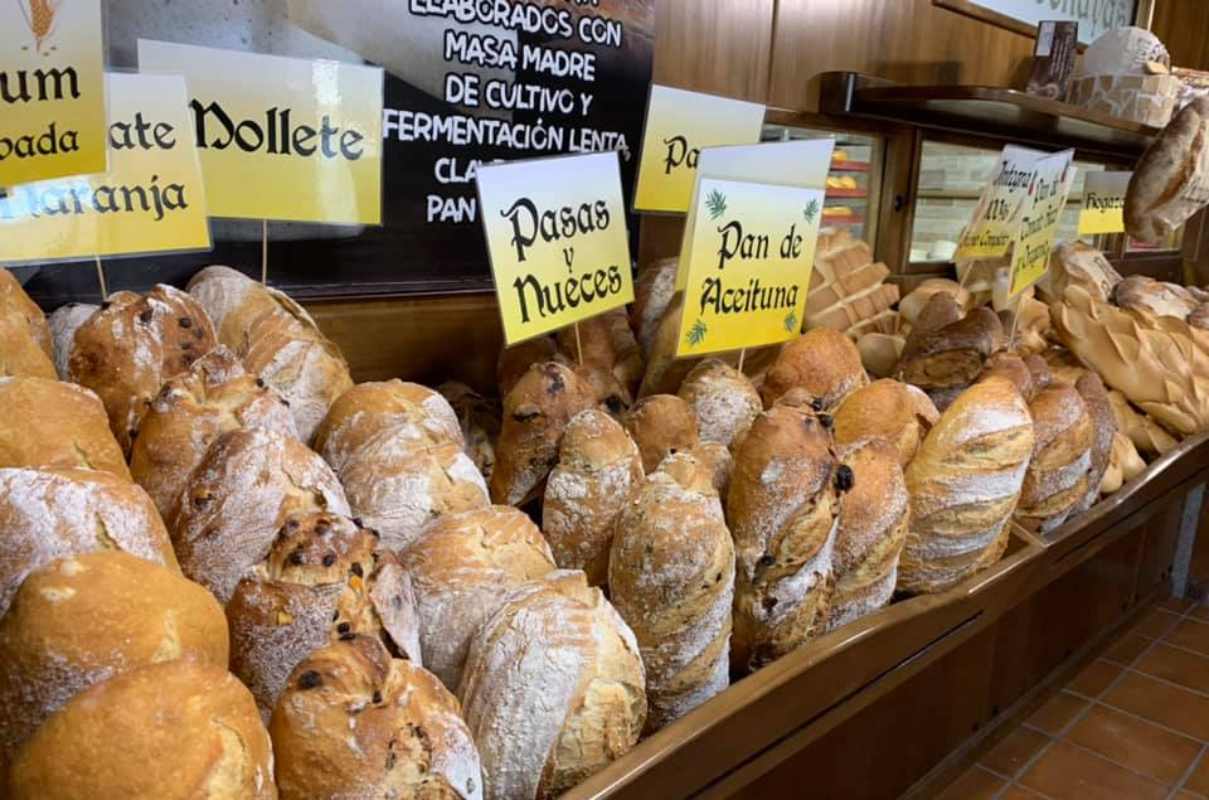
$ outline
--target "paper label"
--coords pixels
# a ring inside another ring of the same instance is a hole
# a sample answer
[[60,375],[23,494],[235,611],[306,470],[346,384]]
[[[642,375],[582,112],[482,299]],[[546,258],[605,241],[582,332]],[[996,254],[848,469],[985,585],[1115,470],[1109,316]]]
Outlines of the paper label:
[[1117,172],[1099,171],[1088,173],[1085,177],[1083,201],[1079,216],[1078,231],[1079,235],[1111,234],[1124,232],[1123,206],[1132,172]]
[[963,231],[954,258],[959,261],[1000,257],[1006,254],[1013,242],[1028,194],[1028,188],[1034,177],[1034,165],[1047,154],[1008,144],[1003,150],[995,169],[983,190],[970,222]]
[[102,172],[106,169],[106,111],[104,91],[101,14],[100,0],[7,0],[0,4],[0,187],[53,178]]
[[508,345],[571,325],[634,300],[629,246],[618,156],[615,152],[524,161],[481,167],[477,175],[479,199],[506,341]]
[[1073,151],[1067,150],[1042,159],[1034,164],[1034,175],[1028,187],[1028,195],[1021,215],[1019,231],[1014,246],[1011,267],[1011,284],[1009,296],[1014,297],[1044,276],[1047,271],[1055,237],[1074,177],[1075,169],[1072,165]]
[[191,113],[206,179],[211,215],[225,217],[354,224],[380,224],[381,210],[383,70],[325,60],[308,60],[142,40],[138,41],[141,72],[181,74],[188,80]]

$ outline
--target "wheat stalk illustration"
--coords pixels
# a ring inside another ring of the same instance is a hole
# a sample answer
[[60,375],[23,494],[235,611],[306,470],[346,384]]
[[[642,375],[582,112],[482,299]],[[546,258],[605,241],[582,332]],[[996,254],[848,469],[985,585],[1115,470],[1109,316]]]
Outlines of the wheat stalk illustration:
[[35,41],[35,51],[40,54],[43,52],[43,46],[49,38],[53,32],[57,14],[63,0],[15,0]]

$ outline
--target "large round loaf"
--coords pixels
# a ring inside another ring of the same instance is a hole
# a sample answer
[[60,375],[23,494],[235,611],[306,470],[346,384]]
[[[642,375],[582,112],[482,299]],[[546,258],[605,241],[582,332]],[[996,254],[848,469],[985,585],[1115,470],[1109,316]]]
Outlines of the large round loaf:
[[700,442],[697,418],[691,406],[677,395],[657,394],[643,398],[622,416],[622,423],[640,451],[644,470],[648,473],[655,471],[663,460],[669,455],[695,448]]
[[458,688],[473,633],[501,606],[505,592],[527,581],[539,578],[556,569],[551,551],[539,528],[522,512],[510,506],[495,506],[443,516],[427,527],[411,545],[399,552],[400,563],[410,576],[416,592],[421,647],[427,667],[454,691]]
[[378,642],[368,637],[353,637],[314,652],[294,670],[271,718],[270,729],[276,761],[277,784],[282,800],[311,800],[315,798],[394,798],[398,800],[480,800],[484,793],[478,754],[455,697],[430,673],[407,661],[392,658]]
[[178,501],[172,527],[173,539],[184,573],[211,590],[225,605],[240,578],[267,555],[280,529],[292,515],[319,510],[351,517],[346,497],[335,475],[321,458],[296,440],[273,431],[258,428],[233,430],[218,437],[196,469]]
[[557,797],[630,750],[640,737],[646,715],[644,670],[633,634],[599,590],[588,586],[581,571],[559,571],[508,592],[500,609],[479,629],[472,642],[459,692],[465,718],[481,756],[487,800],[531,800]]
[[713,468],[686,453],[670,456],[634,493],[619,520],[608,566],[610,596],[618,612],[634,632],[646,670],[648,709],[647,732],[658,730],[725,689],[729,683],[731,619],[734,594],[735,552],[713,481]]
[[17,378],[0,378],[0,410],[0,467],[76,468],[102,470],[128,481],[132,478],[121,451],[110,430],[104,407],[95,394],[79,385],[44,378],[21,377]]
[[75,332],[101,307],[91,304],[68,303],[55,310],[48,318],[53,344],[55,368],[59,378],[64,381],[71,380],[69,363],[74,344]]
[[851,393],[840,405],[834,415],[834,433],[837,444],[849,444],[867,437],[882,438],[896,448],[901,466],[905,467],[914,457],[921,442],[939,418],[939,413],[929,397],[916,387],[889,379],[880,379]]
[[248,334],[254,322],[267,314],[280,314],[294,318],[317,335],[319,328],[307,312],[283,292],[260,283],[238,271],[225,266],[216,265],[204,268],[194,275],[187,287],[188,292],[205,308],[212,321],[219,341],[237,354],[247,341]]
[[146,489],[164,518],[170,519],[180,496],[194,470],[218,436],[231,430],[260,427],[297,439],[292,416],[281,398],[257,379],[247,374],[234,354],[224,346],[220,345],[194,363],[188,371],[172,378],[163,387],[144,416],[131,451],[131,471],[135,481]]
[[1046,533],[1060,526],[1083,500],[1089,489],[1092,466],[1091,453],[1094,437],[1094,427],[1086,406],[1075,387],[1063,384],[1054,384],[1038,393],[1029,405],[1034,427],[1034,449],[1023,481],[1019,503],[1015,513],[1017,521],[1029,530]]
[[769,408],[778,398],[795,388],[802,388],[821,404],[822,410],[832,410],[850,393],[869,382],[858,351],[853,342],[844,334],[828,328],[810,330],[804,335],[785,344],[764,379],[761,389],[764,405]]
[[52,379],[56,377],[50,333],[44,314],[30,298],[12,273],[0,266],[0,376],[28,376]]
[[679,396],[687,402],[696,416],[700,438],[705,442],[717,442],[729,446],[748,429],[755,418],[763,409],[761,397],[746,375],[718,359],[710,358],[700,362],[691,370],[680,387]]
[[79,800],[83,798],[144,800],[271,800],[276,797],[271,743],[248,690],[233,676],[220,667],[186,659],[144,666],[95,685],[78,695],[40,727],[20,751],[12,769],[11,800]]
[[614,524],[625,505],[632,488],[642,481],[643,473],[642,461],[638,448],[619,423],[599,409],[589,409],[578,414],[568,423],[560,444],[558,464],[551,472],[546,485],[542,514],[542,529],[550,543],[555,560],[560,568],[584,570],[591,585],[603,586],[607,579],[610,546],[613,538]]
[[0,615],[7,610],[15,592],[30,572],[56,559],[99,550],[121,550],[179,571],[167,532],[150,499],[139,486],[105,472],[74,469],[0,469]]

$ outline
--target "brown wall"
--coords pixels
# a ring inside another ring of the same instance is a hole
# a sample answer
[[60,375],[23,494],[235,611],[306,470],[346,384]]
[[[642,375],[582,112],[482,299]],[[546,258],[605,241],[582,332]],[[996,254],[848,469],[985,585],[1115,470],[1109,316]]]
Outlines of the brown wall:
[[1166,45],[1176,66],[1200,69],[1209,69],[1209,3],[1204,0],[1157,0],[1151,29]]

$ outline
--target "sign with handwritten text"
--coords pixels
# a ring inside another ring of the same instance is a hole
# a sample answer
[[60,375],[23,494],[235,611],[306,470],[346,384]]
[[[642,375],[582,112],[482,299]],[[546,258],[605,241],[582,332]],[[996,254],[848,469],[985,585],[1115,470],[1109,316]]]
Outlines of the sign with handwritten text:
[[1029,185],[1011,261],[1011,282],[1009,296],[1014,297],[1045,275],[1062,213],[1074,179],[1075,169],[1072,164],[1073,150],[1067,150],[1038,160],[1033,167],[1033,178]]
[[1045,152],[1010,145],[1005,146],[987,185],[983,190],[971,220],[961,234],[954,260],[961,261],[1005,256],[1013,242],[1028,195],[1028,189],[1035,177],[1034,164],[1046,156]]
[[1124,200],[1132,172],[1121,172],[1098,171],[1085,174],[1083,200],[1079,215],[1078,230],[1079,235],[1090,235],[1120,233],[1125,231],[1123,215]]

